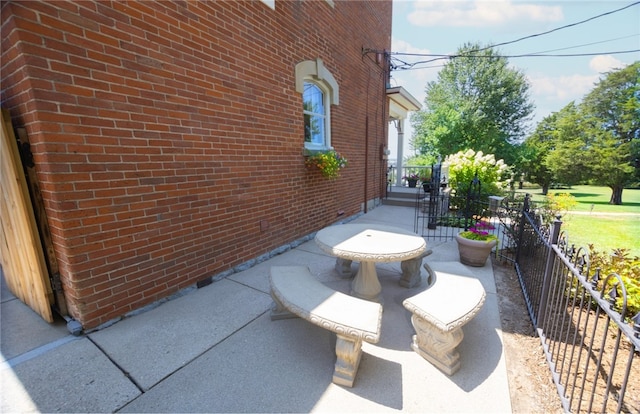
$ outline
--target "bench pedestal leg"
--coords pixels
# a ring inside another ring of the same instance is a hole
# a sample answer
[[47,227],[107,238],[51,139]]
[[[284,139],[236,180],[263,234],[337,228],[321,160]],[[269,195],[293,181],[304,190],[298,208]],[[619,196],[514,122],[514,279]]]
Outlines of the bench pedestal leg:
[[275,295],[271,294],[273,301],[270,314],[271,320],[277,320],[284,319],[297,318],[298,316],[289,311]]
[[455,348],[461,343],[464,335],[461,326],[451,331],[443,332],[434,325],[414,314],[411,320],[417,334],[413,336],[412,349],[447,375],[453,375],[460,367],[460,356]]
[[350,387],[352,388],[360,361],[362,352],[362,340],[350,337],[339,335],[337,335],[336,348],[336,360],[333,378],[333,382],[339,385]]
[[337,258],[336,260],[335,269],[338,274],[342,277],[351,277],[352,275],[352,270],[351,268],[352,260],[345,259],[341,258]]
[[[421,255],[415,258],[407,260],[401,262],[402,275],[399,281],[400,285],[407,288],[412,288],[417,286],[421,284],[421,280],[420,267],[422,263],[422,259],[433,252],[429,250]],[[427,284],[432,283],[428,277]]]
[[401,262],[402,275],[399,281],[400,285],[407,288],[412,288],[421,284],[420,266],[422,261],[422,257],[418,257],[413,259],[407,260]]

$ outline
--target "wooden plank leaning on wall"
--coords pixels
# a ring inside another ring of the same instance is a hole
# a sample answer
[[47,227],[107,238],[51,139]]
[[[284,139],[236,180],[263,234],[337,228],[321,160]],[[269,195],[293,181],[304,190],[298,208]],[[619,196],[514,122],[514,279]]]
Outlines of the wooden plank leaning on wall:
[[44,254],[27,185],[9,112],[2,109],[2,122],[0,160],[0,183],[1,187],[0,210],[0,241],[1,263],[6,283],[10,291],[18,298],[49,322],[53,322],[52,308],[53,298]]

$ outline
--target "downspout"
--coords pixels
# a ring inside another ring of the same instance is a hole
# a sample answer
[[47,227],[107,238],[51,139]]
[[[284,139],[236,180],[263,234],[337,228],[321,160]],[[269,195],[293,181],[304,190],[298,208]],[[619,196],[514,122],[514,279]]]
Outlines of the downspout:
[[368,193],[367,188],[369,180],[368,181],[369,159],[369,123],[368,110],[365,119],[365,162],[364,177],[365,175],[364,184],[364,213],[366,214],[368,211]]
[[371,72],[369,69],[367,79],[366,103],[365,114],[365,157],[364,180],[364,213],[366,214],[368,211],[368,192],[367,188],[368,184],[369,156],[369,148],[368,144],[369,140],[369,108],[370,90]]
[[381,187],[379,190],[380,198],[381,196],[380,203],[382,199],[387,197],[388,185],[388,158],[383,151],[386,151],[388,145],[389,137],[388,127],[389,121],[389,115],[390,111],[389,102],[386,92],[390,84],[390,54],[385,50],[384,54],[385,62],[383,69],[384,76],[383,78],[381,94],[382,94],[382,109],[381,126],[382,132],[380,137],[382,142],[382,145],[377,142],[376,149],[380,152],[377,159],[380,164],[380,181]]

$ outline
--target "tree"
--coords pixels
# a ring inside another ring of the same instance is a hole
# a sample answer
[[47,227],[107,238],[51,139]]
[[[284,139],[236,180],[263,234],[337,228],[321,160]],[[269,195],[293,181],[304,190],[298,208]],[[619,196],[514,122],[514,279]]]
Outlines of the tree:
[[553,126],[549,126],[550,139],[547,143],[548,152],[542,159],[542,168],[550,171],[553,180],[572,185],[587,181],[590,177],[593,165],[588,149],[588,135],[585,131],[585,126],[581,112],[580,107],[571,102],[553,116]]
[[556,133],[556,124],[559,113],[554,113],[544,118],[537,126],[533,134],[524,141],[522,148],[522,156],[523,160],[519,163],[522,167],[528,181],[542,186],[542,195],[548,194],[549,187],[554,179],[553,171],[547,166],[545,161],[551,150],[555,147]]
[[640,158],[640,62],[636,62],[624,68],[606,73],[605,77],[598,82],[593,90],[584,98],[582,106],[585,121],[588,126],[589,139],[587,145],[593,160],[593,179],[596,183],[610,187],[613,192],[609,203],[617,205],[622,204],[622,195],[624,187],[630,184],[639,177],[640,166],[638,162]]
[[414,131],[411,144],[420,153],[445,156],[469,148],[486,153],[490,153],[510,164],[516,159],[514,144],[522,140],[526,131],[526,124],[533,110],[533,106],[529,100],[529,85],[523,73],[508,66],[508,61],[491,48],[482,48],[480,44],[465,44],[438,74],[438,80],[427,83],[424,109],[411,115],[411,121]]
[[551,179],[568,184],[574,184],[589,181],[596,184],[609,186],[612,190],[610,204],[622,204],[622,193],[624,188],[640,178],[640,61],[621,69],[607,73],[584,98],[582,104],[577,106],[572,102],[560,111],[544,119],[538,126],[535,132],[525,142],[525,164],[529,180],[544,186],[551,174]]

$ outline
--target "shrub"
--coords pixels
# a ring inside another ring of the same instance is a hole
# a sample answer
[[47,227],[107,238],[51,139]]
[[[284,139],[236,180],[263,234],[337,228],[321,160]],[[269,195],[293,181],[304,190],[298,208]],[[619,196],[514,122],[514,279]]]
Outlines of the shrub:
[[508,181],[504,177],[508,176],[509,167],[501,160],[496,160],[493,154],[484,154],[480,151],[476,152],[471,149],[447,156],[444,163],[449,165],[449,182],[451,187],[455,189],[460,196],[466,195],[476,174],[481,184],[480,188],[481,196],[483,199],[490,195],[502,195],[508,186]]
[[[640,310],[640,258],[636,256],[630,256],[628,249],[616,249],[610,254],[600,251],[595,250],[594,245],[590,243],[589,248],[589,254],[592,270],[600,269],[601,279],[598,284],[598,290],[602,289],[602,285],[607,276],[614,272],[621,277],[627,291],[627,311],[624,317],[629,318],[635,316]],[[604,292],[606,294],[610,291],[617,279],[615,278],[609,278],[609,285],[605,287]],[[619,312],[622,304],[622,294],[617,299],[617,309]]]
[[546,196],[540,207],[546,223],[551,222],[559,215],[563,215],[578,204],[574,196],[568,193],[558,193],[560,194],[553,193]]

